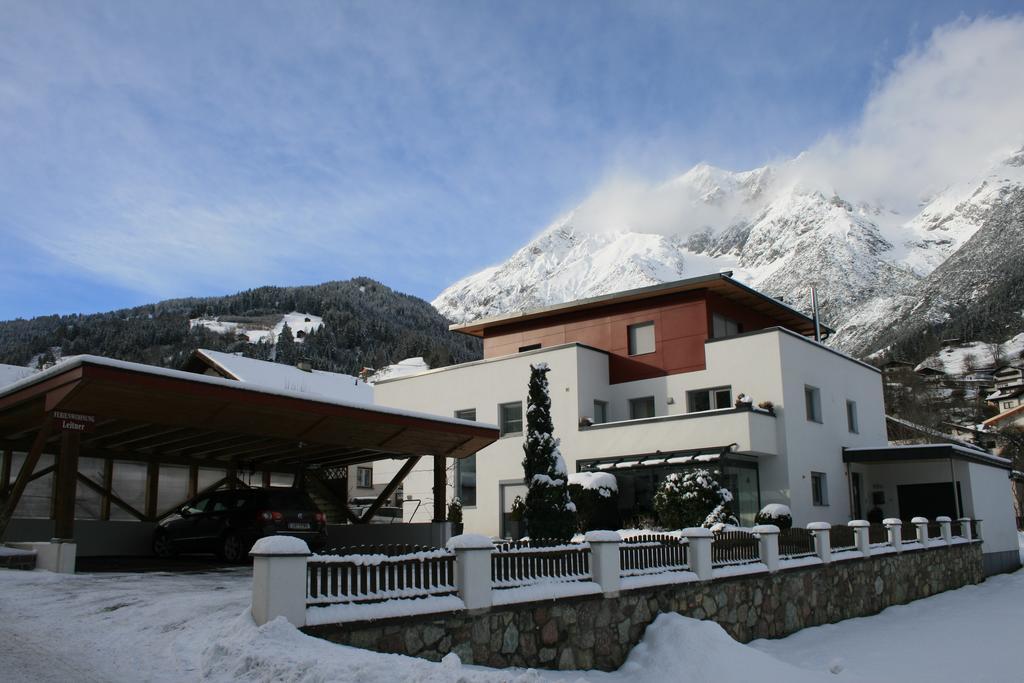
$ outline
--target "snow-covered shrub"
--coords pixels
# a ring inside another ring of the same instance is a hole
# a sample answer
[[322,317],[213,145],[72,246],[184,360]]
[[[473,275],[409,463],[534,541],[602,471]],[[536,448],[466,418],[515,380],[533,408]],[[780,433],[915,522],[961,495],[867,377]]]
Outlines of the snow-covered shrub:
[[731,510],[732,495],[730,491],[718,483],[718,472],[702,467],[678,473],[670,473],[659,486],[654,498],[654,507],[663,526],[670,529],[677,529],[702,526],[708,528],[720,523],[737,525],[737,521]]
[[566,542],[572,537],[576,528],[575,507],[569,496],[567,482],[567,470],[559,449],[559,440],[553,437],[553,425],[550,412],[551,405],[547,377],[549,370],[547,363],[538,363],[531,366],[526,416],[526,439],[524,445],[524,482],[528,488],[525,503],[525,520],[527,534],[533,539]]
[[447,504],[447,520],[453,524],[461,524],[463,521],[463,504],[459,498],[455,498]]
[[774,525],[784,530],[792,527],[792,515],[789,507],[782,504],[768,504],[763,507],[755,517],[755,522],[760,525]]
[[603,472],[582,472],[569,475],[569,495],[576,506],[577,528],[580,532],[595,530],[614,530],[619,528],[620,524],[618,505],[619,500],[617,482],[613,474]]

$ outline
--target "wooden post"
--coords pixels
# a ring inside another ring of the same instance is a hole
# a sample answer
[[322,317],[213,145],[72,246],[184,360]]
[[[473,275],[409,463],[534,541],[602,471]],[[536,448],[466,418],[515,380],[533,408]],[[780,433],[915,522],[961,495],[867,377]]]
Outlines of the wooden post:
[[10,479],[13,457],[13,450],[9,448],[4,450],[2,462],[0,462],[0,498],[3,498],[6,494],[7,489],[10,485]]
[[194,498],[197,494],[198,490],[198,480],[199,470],[198,465],[189,465],[188,475],[187,498],[190,499]]
[[54,538],[70,541],[74,538],[74,515],[76,498],[79,450],[81,437],[80,432],[72,431],[63,431],[61,435],[61,445],[57,463],[55,508],[56,512]]
[[433,455],[433,522],[442,522],[446,521],[446,487],[446,458],[442,455]]
[[100,519],[103,521],[109,521],[111,512],[111,496],[113,477],[113,468],[114,464],[112,459],[108,458],[104,460],[102,478],[102,487],[104,491],[101,495],[100,504]]
[[11,518],[16,508],[41,455],[53,426],[52,420],[46,419],[36,436],[9,494],[0,510],[0,539],[2,539]]
[[262,473],[262,488],[271,488],[271,474],[270,470],[264,470]]
[[232,463],[227,466],[226,472],[227,486],[228,490],[235,490],[237,487],[237,470],[235,464]]
[[146,479],[145,502],[145,514],[148,520],[155,520],[157,516],[157,504],[159,489],[159,463],[151,461],[147,464]]

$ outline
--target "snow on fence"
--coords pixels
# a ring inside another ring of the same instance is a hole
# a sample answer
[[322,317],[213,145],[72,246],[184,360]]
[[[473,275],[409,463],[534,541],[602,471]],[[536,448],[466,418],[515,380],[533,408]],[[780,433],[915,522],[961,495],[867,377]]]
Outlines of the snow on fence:
[[619,548],[621,576],[626,577],[660,573],[668,571],[684,571],[689,568],[687,555],[688,545],[685,540],[668,534],[641,534],[623,540]]
[[499,589],[517,588],[541,583],[589,581],[591,577],[590,564],[590,548],[588,544],[567,544],[544,547],[512,547],[508,543],[496,548],[491,552],[491,575],[492,587]]
[[307,605],[322,605],[342,603],[371,602],[399,598],[455,594],[455,554],[442,548],[396,555],[378,554],[315,555],[307,563]]
[[488,537],[471,534],[454,537],[446,548],[423,549],[417,546],[377,546],[339,549],[336,554],[311,556],[304,542],[288,537],[263,538],[252,549],[254,560],[252,613],[259,625],[281,615],[296,625],[339,622],[492,607],[499,604],[599,593],[615,595],[627,584],[633,587],[687,581],[707,581],[737,573],[775,572],[786,567],[805,566],[813,556],[824,563],[904,550],[906,542],[915,542],[915,551],[981,540],[981,520],[962,519],[954,521],[941,517],[933,521],[886,519],[883,527],[856,520],[840,527],[822,523],[784,530],[768,525],[747,530],[725,529],[714,533],[701,527],[672,533],[632,535],[624,541],[616,531],[588,532],[584,542],[548,545],[541,541],[492,542]]
[[717,567],[729,565],[753,563],[760,561],[760,547],[759,537],[752,533],[740,530],[734,531],[719,531],[714,533],[711,547],[712,553],[712,566]]

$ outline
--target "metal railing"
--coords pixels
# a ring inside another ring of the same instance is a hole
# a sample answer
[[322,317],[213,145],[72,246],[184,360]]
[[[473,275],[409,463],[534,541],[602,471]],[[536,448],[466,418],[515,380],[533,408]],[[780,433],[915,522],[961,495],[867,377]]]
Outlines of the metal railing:
[[398,555],[371,554],[349,555],[315,555],[307,563],[307,590],[306,601],[308,605],[322,605],[339,603],[372,602],[396,598],[454,594],[456,590],[455,579],[455,554],[446,550],[435,550]]
[[515,588],[543,583],[558,582],[587,581],[591,579],[590,556],[590,547],[586,544],[568,544],[558,546],[527,548],[518,547],[506,548],[496,548],[491,554],[491,572],[492,586],[497,589]]
[[779,554],[780,558],[791,559],[815,555],[815,548],[813,536],[807,529],[799,528],[792,528],[782,530],[779,535]]
[[841,524],[839,525],[833,525],[830,531],[830,543],[832,551],[844,551],[856,549],[856,540],[854,528]]
[[712,566],[719,566],[760,562],[760,550],[758,537],[747,531],[722,531],[714,533],[711,547],[712,553]]
[[644,575],[672,571],[688,570],[688,544],[679,538],[665,534],[642,534],[623,541],[619,547],[621,573],[622,577]]

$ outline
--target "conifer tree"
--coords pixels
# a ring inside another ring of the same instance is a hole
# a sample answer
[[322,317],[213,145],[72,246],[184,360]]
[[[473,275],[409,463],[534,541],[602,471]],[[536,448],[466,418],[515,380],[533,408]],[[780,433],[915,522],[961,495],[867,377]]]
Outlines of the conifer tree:
[[570,540],[575,530],[575,507],[569,497],[565,463],[559,451],[559,440],[553,437],[553,427],[547,375],[549,368],[545,362],[531,365],[526,417],[526,435],[523,464],[525,484],[528,488],[524,515],[527,531],[531,538],[542,541],[563,542]]
[[292,331],[287,323],[285,323],[277,340],[275,358],[276,362],[284,364],[294,365],[298,359],[298,352]]

